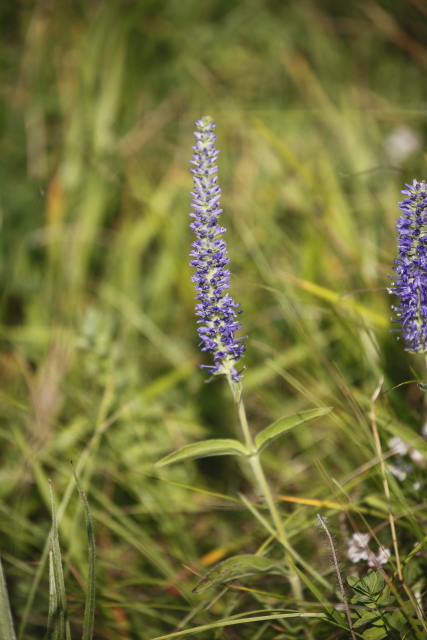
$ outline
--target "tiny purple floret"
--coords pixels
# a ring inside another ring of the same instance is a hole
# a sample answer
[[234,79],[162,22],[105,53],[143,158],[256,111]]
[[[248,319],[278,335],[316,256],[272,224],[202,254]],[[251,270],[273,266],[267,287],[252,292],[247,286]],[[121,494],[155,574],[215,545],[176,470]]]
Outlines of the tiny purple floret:
[[196,236],[196,240],[192,245],[190,265],[196,268],[196,272],[192,279],[195,284],[196,298],[196,316],[200,317],[198,331],[201,341],[201,350],[213,352],[214,365],[210,366],[202,365],[212,374],[224,374],[231,377],[235,382],[239,382],[241,373],[236,370],[235,365],[245,352],[243,338],[236,339],[234,334],[242,327],[235,319],[242,312],[236,309],[240,306],[225,292],[230,286],[230,271],[225,267],[229,262],[226,244],[221,235],[227,230],[218,224],[218,216],[222,211],[219,204],[221,189],[217,186],[216,163],[219,152],[215,148],[216,136],[214,132],[215,125],[210,117],[206,116],[197,121],[196,143],[192,163],[195,167],[191,169],[193,175],[194,185],[192,207],[195,211],[189,214],[194,219],[190,226]]
[[391,320],[402,325],[397,331],[401,332],[406,346],[406,350],[412,352],[427,352],[427,186],[425,180],[420,183],[414,180],[412,185],[406,185],[408,189],[401,192],[407,196],[399,205],[402,213],[397,223],[398,235],[398,257],[393,268],[398,276],[391,276],[397,280],[388,291],[397,295],[400,299],[399,306],[392,306],[393,310],[397,312],[397,319]]

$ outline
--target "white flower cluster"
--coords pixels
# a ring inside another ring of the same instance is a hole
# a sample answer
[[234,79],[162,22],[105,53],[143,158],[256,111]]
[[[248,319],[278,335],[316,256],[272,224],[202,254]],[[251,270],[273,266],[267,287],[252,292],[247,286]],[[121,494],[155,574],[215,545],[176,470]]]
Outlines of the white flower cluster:
[[[409,474],[413,472],[414,468],[411,463],[407,462],[402,458],[408,454],[410,458],[415,465],[421,468],[425,467],[426,461],[424,455],[416,449],[407,445],[400,437],[395,436],[388,440],[388,445],[395,456],[399,456],[395,464],[388,464],[389,471],[401,482],[405,480]],[[413,488],[417,489],[416,485],[420,483],[415,483]]]
[[368,544],[371,538],[370,533],[354,533],[351,539],[348,543],[347,550],[347,556],[350,561],[355,563],[362,561],[367,561],[369,567],[375,568],[379,565],[381,566],[387,563],[388,559],[390,556],[390,550],[382,546],[379,547],[377,554],[375,554],[369,549]]

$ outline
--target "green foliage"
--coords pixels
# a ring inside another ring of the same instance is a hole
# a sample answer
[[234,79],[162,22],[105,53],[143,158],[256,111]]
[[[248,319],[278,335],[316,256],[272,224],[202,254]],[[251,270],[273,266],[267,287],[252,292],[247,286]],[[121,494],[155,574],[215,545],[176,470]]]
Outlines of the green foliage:
[[248,449],[239,441],[230,439],[225,439],[207,440],[182,447],[181,449],[167,456],[155,464],[159,467],[186,460],[216,456],[227,455],[250,456],[256,453],[260,453],[271,443],[285,433],[318,417],[326,415],[333,409],[330,407],[311,410],[297,414],[283,417],[278,420],[258,434],[255,439],[255,451]]
[[267,573],[278,572],[283,574],[283,567],[275,560],[259,556],[251,555],[242,555],[232,557],[214,567],[196,586],[193,590],[194,593],[202,593],[214,585],[222,584],[231,580],[248,576],[260,573]]
[[[52,526],[49,536],[49,607],[47,640],[71,640],[66,594],[59,542],[58,523],[51,483],[49,483],[52,509]],[[92,640],[94,623],[96,576],[96,553],[94,531],[88,502],[73,465],[73,474],[83,504],[85,518],[89,552],[87,589],[82,640]]]
[[395,602],[395,598],[391,595],[389,586],[385,584],[383,575],[370,569],[367,575],[357,578],[350,575],[347,579],[348,583],[355,593],[350,602],[355,605],[361,605],[362,609],[357,609],[358,619],[352,625],[356,629],[369,625],[362,635],[367,640],[380,640],[384,637],[397,640],[401,638],[416,638],[412,630],[405,627],[414,613],[414,609],[410,601],[403,602],[403,608],[396,608],[392,611],[390,607]]
[[215,440],[207,440],[189,445],[185,446],[179,450],[167,456],[158,462],[156,466],[160,467],[177,462],[194,459],[214,456],[231,455],[245,456],[247,452],[244,445],[240,441],[229,439],[219,439]]
[[10,609],[9,599],[2,565],[0,556],[0,640],[16,640],[16,637]]
[[255,439],[255,447],[258,454],[262,451],[279,437],[288,432],[318,417],[326,415],[332,410],[332,407],[326,407],[307,411],[289,416],[282,417],[265,429],[258,433]]
[[82,640],[92,640],[94,625],[95,606],[96,584],[96,545],[93,524],[89,506],[87,499],[75,470],[74,466],[72,466],[74,478],[83,504],[85,521],[88,540],[88,566],[87,589]]
[[[426,381],[424,359],[407,353],[389,330],[391,296],[386,291],[396,251],[397,202],[405,182],[427,177],[425,154],[427,86],[425,79],[427,28],[422,3],[370,0],[360,3],[257,0],[157,0],[61,2],[25,0],[2,3],[0,10],[0,380],[0,546],[13,618],[20,640],[44,639],[49,611],[48,546],[44,552],[50,524],[49,477],[57,493],[57,517],[72,636],[81,636],[89,587],[86,531],[68,464],[72,458],[87,494],[97,538],[97,601],[94,637],[147,640],[172,633],[249,639],[349,637],[324,544],[315,526],[317,512],[329,518],[343,570],[367,572],[363,564],[347,567],[346,544],[354,529],[376,532],[380,543],[391,548],[386,502],[369,423],[370,398],[382,376],[386,393],[376,401],[377,422],[386,463],[408,467],[404,482],[388,474],[400,556],[405,559],[421,544],[407,566],[420,568],[406,582],[420,601],[425,603],[425,465],[391,455],[387,440],[397,434],[426,457],[424,396],[414,380]],[[282,562],[283,553],[244,456],[212,456],[160,467],[153,465],[172,452],[204,440],[236,440],[238,427],[233,399],[220,378],[207,385],[198,365],[209,361],[199,352],[188,254],[193,237],[188,227],[191,147],[195,120],[206,113],[214,117],[221,151],[219,168],[234,298],[242,304],[242,335],[248,335],[242,393],[254,439],[281,416],[300,415],[314,407],[334,407],[333,411],[284,434],[261,453],[269,487],[282,497],[280,513],[300,574],[306,618],[294,601],[287,577],[271,572],[235,579],[233,586],[192,593],[200,577],[229,556],[255,555]],[[412,152],[401,156],[394,140],[416,140]],[[369,623],[357,632],[381,628]]]
[[48,640],[71,640],[66,594],[59,541],[58,524],[55,506],[51,484],[49,483],[52,511],[52,527],[49,536],[49,605],[48,628]]

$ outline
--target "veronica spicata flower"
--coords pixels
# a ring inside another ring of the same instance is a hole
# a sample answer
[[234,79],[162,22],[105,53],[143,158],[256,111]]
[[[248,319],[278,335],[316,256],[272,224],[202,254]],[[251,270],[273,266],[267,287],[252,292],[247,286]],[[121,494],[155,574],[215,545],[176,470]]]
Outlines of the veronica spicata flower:
[[398,256],[393,269],[397,272],[396,281],[388,291],[395,294],[401,299],[399,305],[391,308],[397,312],[398,319],[393,321],[401,324],[400,330],[409,352],[427,351],[427,186],[425,181],[418,183],[415,179],[412,185],[406,185],[409,189],[401,192],[408,197],[399,204],[402,214],[397,223],[397,228],[399,233]]
[[195,220],[189,225],[197,237],[190,255],[193,259],[190,264],[197,269],[192,279],[197,293],[196,315],[200,318],[198,330],[201,342],[202,351],[211,351],[214,356],[214,366],[203,365],[213,374],[225,374],[235,382],[239,382],[241,372],[237,372],[235,365],[245,352],[245,346],[242,338],[236,339],[234,333],[242,327],[236,320],[236,315],[242,312],[236,309],[239,305],[224,291],[229,288],[230,272],[226,267],[229,261],[226,244],[221,235],[227,230],[218,224],[218,217],[221,212],[219,202],[221,189],[217,185],[217,170],[216,161],[219,153],[214,146],[216,138],[214,131],[215,125],[210,117],[206,116],[197,121],[196,143],[192,163],[195,167],[191,169],[193,174],[194,186],[192,206],[195,211],[189,214]]

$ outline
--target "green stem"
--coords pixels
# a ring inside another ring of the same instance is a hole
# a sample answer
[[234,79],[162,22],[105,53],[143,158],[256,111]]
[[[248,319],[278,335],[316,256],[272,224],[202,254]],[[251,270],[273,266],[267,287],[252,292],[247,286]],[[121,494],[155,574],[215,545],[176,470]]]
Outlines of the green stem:
[[289,578],[291,585],[294,597],[298,601],[302,601],[303,597],[300,579],[295,570],[294,563],[292,558],[288,550],[289,546],[288,539],[284,528],[268,483],[263,470],[259,456],[259,454],[253,454],[249,459],[252,470],[267,504],[271,516],[277,533],[277,537],[279,541],[285,549],[285,557],[290,570]]
[[[253,452],[248,458],[254,475],[267,505],[276,530],[278,540],[285,549],[285,557],[290,569],[290,581],[294,597],[298,601],[302,601],[302,592],[300,579],[295,570],[293,560],[288,550],[289,546],[288,539],[284,528],[268,483],[263,470],[259,455],[255,450],[254,443],[250,432],[245,409],[243,401],[239,394],[239,399],[237,403],[239,418],[246,446],[249,451]],[[230,371],[228,370],[227,378],[231,389],[235,396],[235,390]]]
[[[250,450],[254,450],[254,445],[251,434],[250,435],[249,427],[246,415],[244,404],[241,398],[238,405],[238,410],[239,418],[246,445]],[[264,480],[265,482],[265,477]]]
[[258,453],[249,458],[250,464],[259,486],[267,504],[278,535],[279,540],[286,545],[288,544],[287,536],[284,529],[281,519],[277,510],[275,502],[272,495],[262,467]]

